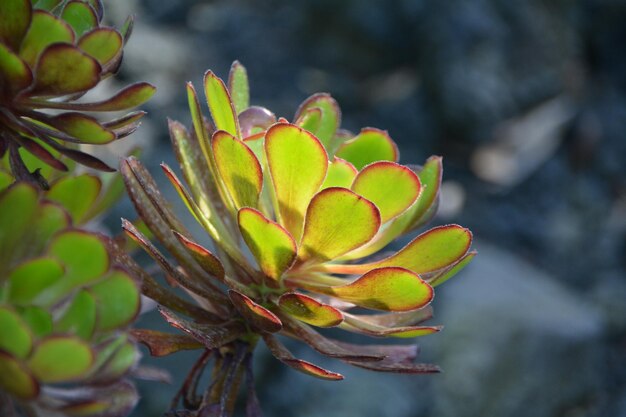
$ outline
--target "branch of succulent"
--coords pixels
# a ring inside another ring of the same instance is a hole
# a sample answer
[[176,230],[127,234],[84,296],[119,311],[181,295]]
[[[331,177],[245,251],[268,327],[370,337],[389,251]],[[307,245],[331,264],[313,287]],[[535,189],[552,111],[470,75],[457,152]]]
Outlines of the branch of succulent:
[[[339,129],[341,115],[336,101],[327,94],[316,94],[301,104],[291,123],[263,108],[249,105],[249,89],[245,67],[235,61],[227,85],[210,71],[205,74],[204,87],[212,122],[203,117],[194,86],[186,85],[193,125],[191,132],[175,120],[169,123],[172,142],[185,183],[165,164],[162,169],[200,226],[214,251],[196,241],[162,196],[153,178],[136,158],[125,159],[120,166],[127,190],[141,218],[175,262],[167,257],[128,221],[123,223],[124,230],[162,267],[169,285],[183,289],[196,304],[185,301],[144,273],[144,293],[159,302],[162,316],[187,336],[136,330],[135,337],[158,356],[196,347],[205,350],[175,399],[171,415],[222,416],[232,415],[235,394],[243,379],[248,386],[248,416],[261,416],[251,377],[250,357],[257,342],[262,339],[276,358],[296,370],[325,380],[342,380],[343,376],[293,356],[278,338],[279,334],[301,341],[322,354],[359,367],[378,371],[416,374],[438,372],[436,365],[413,363],[417,353],[416,345],[354,345],[325,337],[316,329],[334,327],[373,337],[411,338],[438,332],[442,327],[423,323],[432,316],[429,304],[434,296],[433,288],[456,274],[472,260],[476,253],[470,250],[472,234],[459,225],[439,226],[424,232],[394,254],[364,261],[401,235],[415,230],[428,221],[436,211],[442,171],[441,157],[430,157],[423,166],[400,166],[397,146],[385,131],[366,127],[357,135]],[[200,397],[195,393],[200,373],[213,360],[212,382]],[[174,411],[180,400],[185,411]],[[377,310],[365,315],[362,310]]]
[[116,73],[122,63],[123,47],[132,32],[133,18],[129,17],[119,30],[102,25],[104,12],[101,0],[3,0],[0,4],[0,136],[0,157],[8,152],[14,178],[47,188],[46,179],[26,164],[23,155],[29,153],[57,170],[68,171],[67,159],[101,171],[115,171],[111,166],[79,149],[82,144],[106,144],[129,135],[137,129],[144,112],[137,111],[107,122],[101,122],[85,112],[106,112],[127,110],[144,103],[153,95],[155,88],[150,84],[142,82],[130,85],[109,98],[98,102],[76,101],[107,78]]
[[127,329],[139,312],[141,286],[136,277],[115,260],[108,250],[112,243],[111,239],[78,228],[72,218],[84,219],[74,204],[73,211],[66,211],[60,203],[48,197],[52,194],[62,196],[62,188],[54,186],[47,196],[39,189],[22,181],[0,192],[0,395],[2,415],[9,415],[15,407],[27,416],[45,416],[58,415],[96,417],[119,417],[127,415],[138,400],[137,391],[125,377],[135,368],[140,355]]

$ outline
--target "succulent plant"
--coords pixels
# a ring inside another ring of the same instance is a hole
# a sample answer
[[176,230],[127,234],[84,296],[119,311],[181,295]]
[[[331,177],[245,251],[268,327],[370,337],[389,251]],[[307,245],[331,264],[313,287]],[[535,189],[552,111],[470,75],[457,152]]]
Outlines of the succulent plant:
[[131,32],[133,21],[130,17],[119,31],[102,25],[103,9],[101,0],[3,0],[0,4],[0,157],[8,152],[13,175],[18,179],[47,186],[45,179],[36,171],[32,172],[23,161],[24,152],[30,153],[53,168],[64,171],[68,168],[61,156],[102,171],[114,171],[104,162],[80,149],[81,144],[105,144],[129,135],[136,129],[143,112],[131,112],[117,119],[101,122],[87,113],[121,111],[140,105],[150,98],[154,92],[154,87],[147,83],[132,84],[106,100],[95,102],[76,101],[86,93],[118,70],[122,61],[123,47]]
[[[161,195],[153,178],[136,158],[126,158],[121,167],[127,189],[141,218],[177,263],[170,260],[134,226],[124,220],[123,228],[162,268],[170,285],[185,290],[196,303],[190,303],[143,272],[144,294],[156,300],[167,322],[186,333],[173,335],[149,330],[135,330],[135,337],[148,346],[152,354],[160,356],[184,349],[205,349],[172,404],[173,411],[181,398],[186,411],[171,415],[223,416],[231,414],[238,388],[244,377],[249,391],[247,415],[261,415],[252,382],[251,353],[261,338],[276,358],[296,370],[326,380],[341,380],[342,375],[294,357],[276,335],[280,334],[303,342],[322,354],[362,368],[385,372],[428,373],[439,371],[435,365],[413,363],[417,353],[416,345],[354,345],[323,336],[317,329],[335,327],[372,337],[410,338],[439,332],[440,326],[422,324],[432,315],[433,287],[449,279],[473,259],[470,231],[458,225],[445,225],[423,232],[400,250],[387,256],[376,254],[401,234],[413,231],[430,219],[436,211],[442,171],[441,158],[432,156],[422,167],[399,165],[397,147],[385,131],[366,127],[357,135],[339,129],[341,115],[337,103],[329,94],[315,94],[300,106],[291,123],[263,108],[250,105],[246,69],[235,61],[227,85],[210,71],[205,74],[204,88],[213,122],[203,118],[194,86],[186,85],[194,129],[190,132],[179,122],[169,121],[171,138],[186,186],[166,164],[161,167],[207,236],[214,251],[195,240]],[[201,397],[196,392],[199,377],[213,358],[212,382]],[[131,259],[124,262],[136,269]],[[364,315],[363,309],[377,312]]]
[[[57,203],[43,196],[43,191],[22,181],[0,192],[0,414],[9,417],[17,414],[15,407],[30,416],[85,416],[98,417],[127,415],[138,399],[134,386],[124,377],[135,365],[140,355],[127,330],[140,308],[140,284],[110,256],[112,242],[108,238],[74,227],[69,214]],[[75,214],[81,211],[74,207]]]

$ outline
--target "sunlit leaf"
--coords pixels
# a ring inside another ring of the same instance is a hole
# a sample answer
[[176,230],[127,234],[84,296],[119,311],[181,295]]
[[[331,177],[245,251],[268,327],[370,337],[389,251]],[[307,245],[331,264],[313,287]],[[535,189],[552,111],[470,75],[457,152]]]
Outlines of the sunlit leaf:
[[236,112],[227,89],[223,81],[212,72],[208,71],[205,75],[204,80],[205,93],[211,115],[217,129],[225,131],[235,137],[241,138],[238,120]]
[[318,193],[311,201],[307,210],[303,235],[298,255],[301,260],[311,260],[324,261],[336,258],[368,242],[376,233],[380,225],[380,213],[374,204],[364,198],[345,188],[328,188]]
[[223,280],[225,275],[225,270],[220,260],[207,249],[195,242],[194,242],[177,232],[174,232],[174,234],[187,250],[190,254],[202,267],[207,272],[221,280]]
[[427,282],[434,287],[442,284],[462,270],[473,260],[477,253],[476,251],[472,251],[468,253],[457,262],[453,265],[441,271],[439,271],[432,276],[427,279]]
[[300,286],[313,291],[337,297],[363,307],[379,310],[390,311],[406,311],[420,308],[428,304],[432,299],[434,294],[432,287],[425,282],[416,274],[404,268],[392,267],[386,267],[372,270],[346,285],[338,286],[329,286],[311,283],[304,283]]
[[228,82],[228,87],[235,111],[238,114],[249,107],[250,96],[249,91],[249,86],[247,72],[244,66],[237,61],[234,61],[230,70]]
[[292,265],[296,255],[296,243],[288,232],[280,225],[266,218],[263,214],[256,210],[249,208],[242,208],[238,214],[238,222],[241,233],[246,244],[251,251],[265,275],[274,279],[279,279],[284,271],[285,271]]
[[333,187],[337,187],[350,188],[358,172],[352,164],[340,158],[335,157],[332,163],[328,166],[328,170],[326,178],[321,188],[323,189]]
[[363,317],[349,314],[345,314],[345,322],[341,324],[341,328],[349,331],[366,335],[373,337],[386,337],[407,338],[411,338],[428,335],[441,331],[441,326],[413,326],[391,327],[377,325],[361,318]]
[[279,299],[278,303],[281,310],[303,322],[319,327],[333,327],[339,325],[343,320],[343,315],[341,311],[329,305],[323,303],[307,295],[292,292],[283,294]]
[[318,108],[321,112],[321,116],[316,131],[312,132],[328,150],[332,139],[333,139],[341,121],[341,112],[337,103],[331,96],[325,93],[318,93],[308,98],[301,104],[296,113],[294,120],[298,119],[308,110],[312,108]]
[[360,195],[373,202],[380,211],[382,224],[402,213],[414,203],[420,193],[421,187],[419,179],[415,173],[408,168],[393,162],[385,161],[381,161],[369,165],[362,169],[356,177],[352,186],[352,190]]
[[387,132],[373,128],[364,128],[356,137],[343,143],[336,152],[337,156],[350,162],[359,170],[372,162],[384,160],[394,162],[398,160],[398,150],[397,146],[389,136]]
[[268,130],[265,136],[265,150],[277,201],[277,208],[279,221],[291,234],[296,240],[300,239],[305,211],[311,198],[319,189],[325,179],[328,163],[328,157],[322,144],[310,133],[294,125],[281,123],[273,126]]

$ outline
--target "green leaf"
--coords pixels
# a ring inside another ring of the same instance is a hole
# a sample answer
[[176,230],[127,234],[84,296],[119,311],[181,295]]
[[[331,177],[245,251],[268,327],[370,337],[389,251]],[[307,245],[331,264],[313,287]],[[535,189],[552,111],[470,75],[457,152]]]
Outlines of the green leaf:
[[244,66],[237,61],[234,61],[230,70],[228,82],[228,87],[235,111],[238,114],[249,107],[250,102],[249,85],[247,72]]
[[361,319],[361,317],[349,314],[345,314],[345,321],[341,326],[342,329],[356,333],[358,333],[373,337],[385,337],[408,338],[418,337],[432,334],[440,331],[443,327],[439,326],[415,326],[389,327],[377,325]]
[[96,299],[97,315],[97,328],[101,331],[106,331],[125,326],[133,320],[139,312],[140,304],[140,296],[138,286],[131,277],[123,271],[116,270],[111,273],[103,280],[90,288],[90,292],[93,293]]
[[8,172],[0,171],[0,192],[4,191],[10,185],[15,181],[13,177]]
[[143,329],[134,329],[130,331],[134,339],[148,347],[149,351],[152,356],[161,357],[183,350],[193,350],[202,348],[204,345],[200,343],[195,339],[187,335],[173,334],[153,330]]
[[81,38],[79,40],[77,45],[86,53],[96,59],[102,67],[104,67],[117,57],[118,57],[122,50],[123,44],[122,36],[116,30],[109,28],[97,28],[87,33]]
[[379,211],[373,203],[349,190],[342,188],[328,188],[318,193],[311,201],[307,210],[302,240],[300,244],[298,256],[303,261],[311,260],[318,261],[324,261],[331,260],[348,252],[366,243],[375,236],[381,224]]
[[321,188],[324,189],[332,187],[337,187],[350,188],[358,172],[352,164],[342,159],[335,157],[332,163],[328,166],[328,170],[326,178]]
[[28,103],[35,108],[45,108],[65,110],[90,111],[98,112],[101,111],[119,111],[124,110],[141,105],[150,99],[156,91],[155,87],[149,83],[141,82],[130,85],[124,88],[108,99],[99,102],[85,103],[61,102],[42,100],[32,100]]
[[433,289],[416,274],[404,268],[392,267],[386,267],[372,270],[346,285],[340,286],[327,286],[313,283],[301,284],[303,288],[324,294],[334,296],[362,307],[386,311],[407,311],[420,308],[430,303],[434,295]]
[[19,54],[22,59],[29,64],[31,68],[34,68],[41,53],[49,46],[56,43],[61,43],[72,44],[74,41],[74,34],[71,27],[66,23],[47,12],[40,10],[36,10],[33,14],[31,22],[27,33],[21,44]]
[[265,151],[277,202],[277,217],[279,221],[291,234],[296,240],[300,239],[305,211],[312,197],[319,189],[325,178],[328,165],[328,157],[322,144],[310,133],[294,125],[283,123],[272,126],[265,134]]
[[296,370],[315,377],[326,380],[343,380],[343,375],[322,368],[307,361],[296,359],[286,347],[274,336],[267,334],[262,335],[265,342],[273,356],[274,356],[282,362]]
[[116,380],[122,377],[139,359],[140,355],[134,343],[127,341],[117,349],[111,358],[106,362],[104,367],[100,369],[95,377],[99,380],[102,379],[111,381],[112,380]]
[[23,237],[32,225],[33,219],[37,211],[37,202],[38,194],[34,187],[24,183],[20,183],[4,191],[0,195],[0,271],[10,267],[18,259],[14,254],[20,255],[19,251],[23,249],[18,245],[24,240]]
[[223,81],[212,72],[208,71],[205,75],[204,82],[205,93],[210,111],[217,130],[223,130],[235,137],[240,138],[239,124],[236,112],[227,89]]
[[5,45],[0,42],[0,95],[13,95],[26,88],[33,82],[33,76],[31,71],[27,64],[22,60]]
[[353,274],[362,273],[374,268],[389,267],[399,267],[408,269],[417,274],[422,274],[436,271],[455,263],[468,252],[473,237],[469,230],[458,225],[438,226],[421,234],[394,255],[379,261],[365,264],[341,265],[337,264],[325,266],[327,271],[340,274]]
[[310,108],[300,115],[294,123],[300,127],[314,134],[319,128],[322,121],[322,109],[315,107]]
[[21,264],[11,271],[8,276],[8,300],[15,305],[27,305],[34,302],[37,296],[59,280],[63,274],[63,267],[56,259],[48,257],[44,257],[31,260]]
[[339,310],[329,305],[323,303],[307,295],[292,292],[283,294],[279,299],[278,303],[281,310],[301,321],[314,326],[321,327],[334,327],[340,324],[344,319],[343,313]]
[[251,326],[259,331],[272,333],[280,331],[282,328],[281,320],[273,313],[243,294],[231,289],[228,292],[230,299],[236,309]]
[[94,360],[94,354],[91,349],[86,343],[75,337],[51,336],[41,341],[36,347],[28,363],[29,366],[35,376],[41,381],[45,383],[54,383],[67,382],[75,379],[85,374],[90,368]]
[[211,143],[218,172],[228,191],[233,200],[236,209],[243,207],[257,207],[263,183],[263,174],[261,166],[255,155],[244,142],[226,132],[220,130],[213,135]]
[[64,277],[47,291],[39,297],[38,301],[45,304],[53,303],[73,289],[90,283],[100,278],[109,269],[109,257],[103,242],[95,235],[80,230],[69,230],[56,235],[49,246],[49,254],[56,257],[66,267]]
[[357,136],[352,139],[347,141],[340,146],[336,153],[337,156],[350,162],[359,170],[371,163],[382,160],[397,162],[399,154],[397,146],[389,136],[387,132],[373,128],[364,128]]
[[16,52],[28,28],[31,21],[32,9],[30,0],[2,0],[0,3],[0,21],[2,24],[0,27],[0,41],[8,46]]
[[40,338],[49,335],[53,330],[53,324],[52,317],[48,311],[39,307],[29,306],[20,308],[20,314],[22,318],[28,325],[36,338]]
[[34,230],[37,230],[37,241],[31,243],[31,253],[39,253],[48,242],[53,235],[71,224],[71,219],[67,212],[59,205],[53,202],[45,201],[46,202],[40,203],[38,217],[32,226]]
[[408,225],[405,231],[413,230],[424,223],[424,218],[430,211],[433,206],[437,201],[441,184],[443,170],[441,157],[432,156],[428,159],[418,174],[422,187],[422,191],[415,204],[405,213],[410,216],[407,220]]
[[0,349],[13,355],[19,358],[26,358],[31,351],[33,343],[32,335],[27,325],[18,314],[7,307],[0,307]]
[[100,80],[101,67],[95,60],[72,45],[60,44],[53,44],[43,51],[37,63],[35,82],[32,92],[34,96],[64,95],[86,91],[97,85]]
[[98,25],[98,18],[93,8],[83,1],[76,1],[74,0],[67,2],[61,14],[61,18],[72,27],[77,38],[81,36]]
[[221,261],[207,249],[200,245],[192,241],[176,231],[172,232],[180,242],[187,250],[188,252],[204,270],[221,281],[224,279],[225,271]]
[[333,153],[329,146],[341,122],[341,112],[337,103],[329,94],[323,93],[318,93],[310,97],[303,102],[296,113],[294,120],[298,120],[308,110],[312,108],[316,108],[320,109],[321,113],[320,121],[317,128],[313,133],[320,141],[331,155]]
[[39,393],[39,386],[37,382],[26,366],[16,359],[4,352],[0,352],[0,389],[1,389],[19,398],[26,400],[36,397]]
[[419,179],[415,173],[408,168],[393,162],[381,161],[369,165],[362,169],[356,177],[351,189],[374,203],[380,211],[382,224],[399,215],[410,207],[416,200],[420,193],[421,187]]
[[242,208],[238,214],[238,222],[241,233],[246,244],[252,253],[264,274],[273,279],[278,280],[281,276],[293,263],[295,259],[297,249],[295,241],[287,231],[280,225],[268,219],[260,212],[251,208]]
[[50,11],[59,4],[63,0],[38,0],[33,2],[35,8]]
[[[93,295],[85,290],[80,290],[74,297],[70,305],[56,324],[56,331],[76,335],[87,341],[92,335],[94,331],[96,322],[96,301]],[[117,294],[112,293],[110,297],[116,297]]]
[[427,281],[431,286],[435,287],[445,282],[454,276],[459,272],[465,268],[473,259],[476,256],[477,252],[471,251],[463,257],[457,262],[453,265],[443,270],[436,273],[432,276],[427,279]]
[[47,197],[51,200],[59,203],[68,211],[76,223],[81,223],[100,194],[102,184],[99,178],[93,175],[87,174],[83,174],[78,176],[67,176],[63,177],[53,184],[47,194]]

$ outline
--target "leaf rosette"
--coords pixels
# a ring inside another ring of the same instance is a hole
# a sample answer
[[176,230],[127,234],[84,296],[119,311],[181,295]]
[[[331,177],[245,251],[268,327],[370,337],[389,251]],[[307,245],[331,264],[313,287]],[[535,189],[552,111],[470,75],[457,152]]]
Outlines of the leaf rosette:
[[103,123],[88,113],[128,110],[147,101],[155,91],[154,86],[143,82],[130,85],[105,100],[97,102],[76,101],[105,79],[116,73],[122,62],[123,48],[129,37],[134,21],[130,17],[119,30],[102,25],[104,12],[101,0],[3,0],[0,5],[0,157],[8,153],[13,174],[18,179],[46,185],[45,179],[24,162],[24,154],[30,154],[54,169],[64,171],[68,170],[68,160],[102,171],[114,171],[106,163],[80,149],[82,144],[101,145],[126,137],[137,129],[144,112],[133,112]]
[[6,411],[5,398],[10,398],[28,415],[55,415],[109,417],[127,415],[138,399],[134,386],[124,378],[136,365],[139,353],[127,329],[138,313],[140,306],[140,284],[109,253],[110,239],[74,227],[69,213],[56,202],[43,197],[41,190],[22,181],[0,192],[0,398]]
[[[204,77],[204,88],[212,121],[203,117],[197,93],[191,84],[186,85],[193,125],[190,131],[178,122],[170,121],[170,134],[184,181],[166,164],[161,167],[189,210],[208,236],[210,244],[197,242],[163,198],[151,176],[135,157],[124,160],[121,169],[129,193],[141,218],[175,262],[167,257],[128,221],[123,224],[125,231],[162,267],[170,285],[184,289],[196,303],[191,303],[160,286],[153,278],[144,273],[144,293],[158,302],[167,321],[188,336],[139,331],[135,334],[156,356],[199,346],[206,350],[172,405],[182,398],[184,406],[203,415],[228,415],[243,373],[251,390],[250,354],[257,340],[262,339],[277,359],[298,371],[327,380],[343,379],[342,375],[294,357],[275,335],[280,334],[303,342],[318,352],[356,366],[383,372],[416,373],[439,372],[435,365],[414,363],[418,351],[414,345],[352,345],[324,336],[318,329],[333,327],[372,337],[411,338],[438,332],[442,327],[428,324],[435,287],[461,270],[476,254],[470,250],[472,234],[459,225],[443,225],[421,233],[400,250],[387,256],[378,253],[395,239],[424,225],[436,212],[442,171],[441,157],[430,157],[423,166],[401,166],[397,146],[385,131],[367,127],[356,135],[340,129],[341,110],[329,94],[316,94],[302,102],[291,123],[264,108],[250,105],[246,69],[235,61],[226,84],[209,70]],[[215,359],[214,381],[201,399],[191,389],[211,357]],[[250,391],[248,413],[252,416],[259,411],[255,395]]]

